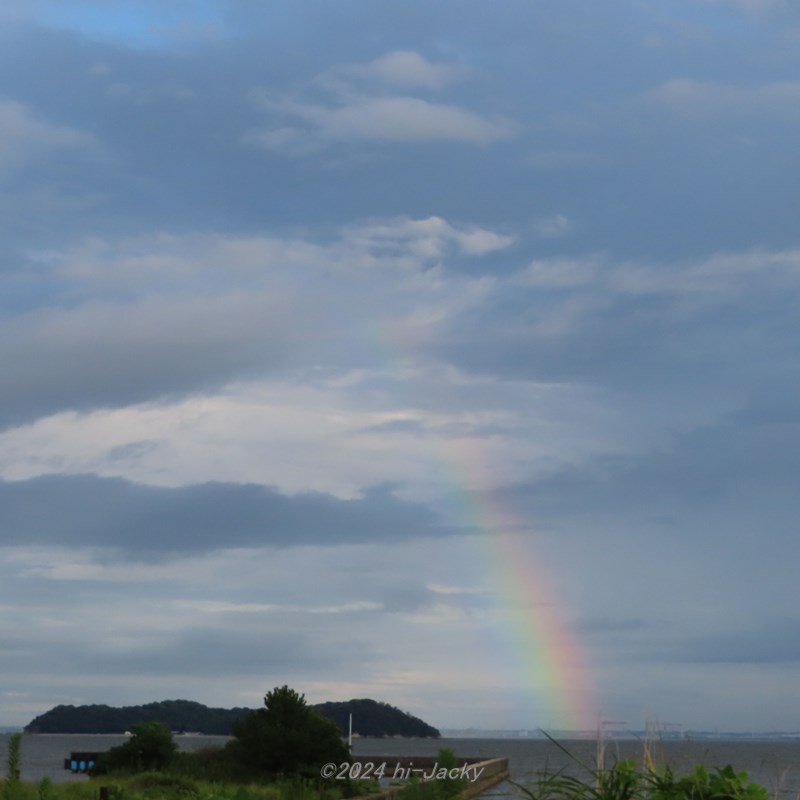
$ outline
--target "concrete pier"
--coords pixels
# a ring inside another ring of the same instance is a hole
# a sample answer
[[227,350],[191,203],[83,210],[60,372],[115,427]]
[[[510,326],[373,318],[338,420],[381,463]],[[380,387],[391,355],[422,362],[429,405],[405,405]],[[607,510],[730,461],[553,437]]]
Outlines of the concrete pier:
[[[360,800],[394,800],[403,789],[406,781],[415,777],[422,780],[425,774],[430,774],[438,765],[438,759],[434,757],[389,757],[369,759],[362,756],[353,761],[361,765],[360,773],[368,772],[370,763],[374,771],[381,763],[385,765],[384,780],[395,778],[391,784],[379,792],[358,799]],[[509,777],[508,758],[474,759],[457,758],[456,768],[479,775],[476,781],[471,780],[457,796],[458,800],[469,800]]]

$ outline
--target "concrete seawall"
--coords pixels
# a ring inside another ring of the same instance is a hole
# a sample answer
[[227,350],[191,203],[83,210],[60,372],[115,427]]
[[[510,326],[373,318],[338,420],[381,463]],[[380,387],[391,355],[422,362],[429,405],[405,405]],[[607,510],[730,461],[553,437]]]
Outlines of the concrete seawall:
[[471,783],[460,793],[459,797],[463,800],[468,800],[477,796],[486,790],[506,779],[509,777],[508,758],[494,758],[470,764],[470,767],[475,768],[482,771],[479,779]]
[[[424,779],[425,773],[429,775],[438,767],[438,759],[433,757],[398,757],[383,760],[385,778],[390,779],[394,776],[397,782],[376,793],[359,798],[359,800],[395,800],[398,794],[403,790],[405,781],[414,777]],[[457,795],[458,800],[470,800],[509,777],[508,758],[477,759],[458,758],[456,767],[478,776],[476,780],[470,780],[469,784]],[[353,763],[360,763],[362,772],[366,771],[371,764],[378,768],[377,759],[360,758],[355,759]]]

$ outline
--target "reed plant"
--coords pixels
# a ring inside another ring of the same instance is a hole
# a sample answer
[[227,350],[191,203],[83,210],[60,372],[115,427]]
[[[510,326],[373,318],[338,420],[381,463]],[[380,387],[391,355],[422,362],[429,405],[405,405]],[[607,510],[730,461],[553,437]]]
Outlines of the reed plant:
[[583,763],[558,741],[545,734],[550,741],[566,754],[580,769],[580,776],[569,774],[563,769],[541,773],[533,784],[524,785],[511,781],[512,785],[528,800],[768,800],[768,791],[758,784],[750,781],[747,771],[736,772],[731,765],[709,770],[700,765],[687,775],[677,775],[670,765],[658,767],[651,741],[645,741],[642,765],[638,764],[634,759],[618,760],[609,767],[605,766],[605,743],[598,741],[598,764],[593,767]]
[[2,800],[18,800],[21,794],[20,781],[21,753],[22,733],[13,733],[9,739],[7,752],[6,771],[1,794]]

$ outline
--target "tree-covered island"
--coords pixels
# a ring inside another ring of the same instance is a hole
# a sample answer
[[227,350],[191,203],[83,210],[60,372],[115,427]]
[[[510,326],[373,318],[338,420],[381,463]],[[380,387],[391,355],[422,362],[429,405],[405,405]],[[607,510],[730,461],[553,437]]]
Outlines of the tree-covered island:
[[[144,722],[158,722],[175,732],[195,732],[211,735],[232,735],[237,723],[251,713],[251,708],[212,708],[189,700],[166,700],[137,706],[115,707],[104,705],[59,705],[32,720],[24,729],[30,733],[85,733],[102,734],[123,733]],[[342,702],[327,702],[313,706],[322,716],[334,721],[343,735],[348,734],[349,714],[353,714],[353,733],[360,736],[438,738],[439,731],[418,718],[388,704],[369,699],[355,699]]]

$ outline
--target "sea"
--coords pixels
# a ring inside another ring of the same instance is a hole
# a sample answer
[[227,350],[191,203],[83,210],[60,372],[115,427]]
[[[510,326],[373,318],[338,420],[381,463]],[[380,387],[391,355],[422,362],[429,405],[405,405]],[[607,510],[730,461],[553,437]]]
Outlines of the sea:
[[[362,761],[368,759],[377,764],[386,761],[386,772],[394,769],[393,757],[436,756],[440,748],[450,748],[459,756],[477,760],[494,757],[508,757],[512,781],[524,785],[531,785],[542,771],[563,769],[573,775],[580,776],[584,765],[588,768],[597,767],[599,757],[607,767],[617,760],[631,758],[642,761],[644,750],[642,742],[628,739],[597,741],[584,739],[559,741],[569,754],[548,740],[517,738],[506,739],[466,738],[416,739],[394,738],[358,738],[353,740],[353,754]],[[669,740],[650,742],[650,750],[658,765],[671,764],[677,772],[688,772],[698,763],[710,769],[730,764],[737,771],[747,770],[750,778],[765,787],[773,800],[800,800],[800,739],[734,740]],[[125,735],[24,734],[21,752],[21,771],[23,780],[36,781],[48,776],[54,782],[82,781],[88,779],[64,769],[64,761],[72,751],[104,751],[125,741]],[[223,745],[229,738],[220,736],[176,735],[175,740],[181,750],[191,751],[212,745]],[[519,800],[522,796],[512,783],[506,781],[486,791],[482,797],[486,800]],[[9,734],[0,734],[0,773],[5,768]]]

